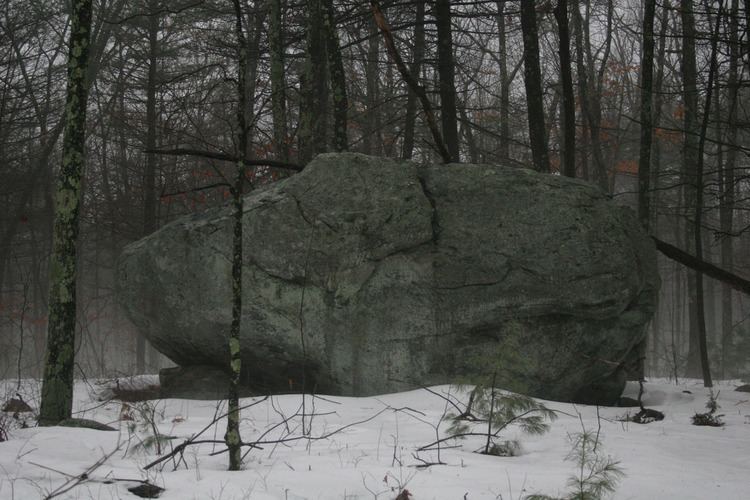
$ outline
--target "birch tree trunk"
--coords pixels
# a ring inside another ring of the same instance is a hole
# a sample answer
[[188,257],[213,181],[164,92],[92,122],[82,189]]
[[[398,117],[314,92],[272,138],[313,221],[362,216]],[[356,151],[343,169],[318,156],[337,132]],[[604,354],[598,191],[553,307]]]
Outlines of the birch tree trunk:
[[239,0],[233,0],[236,20],[235,29],[238,59],[237,92],[238,102],[237,109],[238,159],[235,185],[232,191],[233,225],[232,290],[232,320],[230,328],[228,345],[229,351],[230,381],[228,395],[227,429],[225,435],[225,440],[229,453],[229,471],[239,471],[241,466],[241,438],[239,428],[240,417],[239,402],[239,385],[241,372],[240,337],[242,306],[242,265],[243,249],[242,244],[243,228],[242,224],[243,206],[242,190],[246,171],[245,158],[248,147],[248,130],[246,118],[247,77],[247,42],[244,34],[242,9]]

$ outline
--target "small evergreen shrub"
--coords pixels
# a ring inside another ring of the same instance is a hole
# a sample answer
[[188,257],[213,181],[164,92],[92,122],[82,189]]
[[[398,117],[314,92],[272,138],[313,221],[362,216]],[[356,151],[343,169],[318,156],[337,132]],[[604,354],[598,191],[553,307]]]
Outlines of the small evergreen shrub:
[[706,408],[710,411],[703,413],[695,413],[691,418],[693,425],[704,426],[721,427],[725,424],[722,420],[723,414],[716,414],[716,413],[720,407],[718,404],[717,399],[718,394],[715,396],[710,390],[708,403],[707,401]]
[[602,453],[602,448],[598,433],[590,432],[583,428],[583,432],[570,435],[571,451],[565,459],[574,463],[578,474],[571,475],[567,482],[570,491],[561,497],[556,497],[540,494],[526,496],[523,500],[600,500],[607,495],[614,493],[619,482],[624,476],[624,472],[619,462]]
[[[524,433],[535,435],[543,434],[549,430],[548,421],[554,421],[557,416],[554,412],[532,398],[524,395],[502,392],[496,389],[477,385],[473,392],[467,410],[461,415],[449,415],[452,421],[447,433],[457,438],[463,438],[470,435],[483,435],[487,438],[484,446],[477,451],[483,454],[502,456],[517,456],[520,451],[520,444],[514,440],[499,440],[502,431],[512,424],[519,426]],[[479,432],[483,427],[485,432]]]

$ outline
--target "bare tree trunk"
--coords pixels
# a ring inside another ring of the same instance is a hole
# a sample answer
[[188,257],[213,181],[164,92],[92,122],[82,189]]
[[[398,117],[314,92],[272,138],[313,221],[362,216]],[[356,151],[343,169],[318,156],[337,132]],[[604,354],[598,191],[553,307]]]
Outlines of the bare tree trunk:
[[453,59],[452,18],[449,0],[435,0],[434,10],[437,27],[438,48],[438,71],[441,102],[441,125],[443,138],[453,162],[459,162],[460,158],[457,119],[455,81],[455,65]]
[[[695,174],[696,192],[694,219],[695,254],[697,259],[703,260],[703,245],[701,233],[702,228],[704,176],[703,170],[704,164],[703,157],[712,100],[713,85],[717,64],[717,50],[719,29],[721,20],[722,2],[720,0],[715,29],[711,39],[711,55],[703,119],[700,131]],[[698,328],[698,337],[701,371],[705,387],[713,387],[708,357],[705,307],[704,286],[702,273],[696,273],[696,297]],[[683,25],[684,36],[695,35],[693,19],[689,19],[687,25]],[[692,10],[688,13],[686,9],[693,7],[686,4],[688,0],[683,0],[683,22],[693,15]],[[684,75],[686,79],[696,77],[696,72],[689,73],[695,69],[694,49],[693,45],[693,55],[692,68]]]
[[379,139],[381,131],[381,126],[380,111],[378,107],[379,81],[379,44],[380,38],[378,32],[378,28],[373,20],[368,20],[369,32],[367,59],[365,67],[367,92],[367,99],[366,122],[363,128],[364,132],[363,143],[363,151],[367,154],[379,155],[382,150],[382,143]]
[[[640,123],[640,144],[638,174],[638,216],[641,224],[648,234],[651,230],[650,223],[650,186],[651,150],[653,134],[652,90],[653,86],[654,31],[655,0],[645,0],[642,28],[642,46],[640,88],[641,99]],[[643,339],[637,347],[638,351],[637,376],[639,381],[645,380],[645,365],[647,350],[647,339]],[[651,321],[651,330],[659,327],[656,321]]]
[[[255,98],[257,87],[259,80],[258,74],[261,57],[261,41],[266,30],[265,23],[267,12],[265,9],[254,9],[246,14],[245,19],[247,24],[246,51],[247,55],[246,64],[245,92],[246,106],[246,117],[248,142],[244,159],[246,168],[250,166],[254,142],[253,129],[258,120],[255,107]],[[325,101],[320,105],[325,106]]]
[[[416,3],[416,14],[414,34],[414,45],[411,64],[409,70],[414,79],[418,81],[421,70],[422,61],[424,57],[425,43],[425,33],[424,29],[425,11],[425,0],[418,0]],[[417,107],[417,101],[418,97],[413,89],[409,86],[409,90],[407,102],[402,155],[403,159],[411,159],[413,154],[416,123]]]
[[[576,34],[576,61],[579,84],[579,89],[583,122],[585,122],[584,131],[588,131],[587,141],[592,153],[594,168],[593,177],[596,183],[605,191],[609,191],[609,181],[601,149],[600,132],[600,122],[597,118],[600,114],[600,107],[598,103],[598,98],[594,95],[595,89],[594,75],[588,26],[588,14],[584,22],[580,12],[580,2],[577,2],[573,12],[573,18]],[[611,39],[611,31],[606,33],[608,44]]]
[[[465,138],[469,153],[469,158],[471,163],[475,164],[479,164],[479,153],[472,129],[472,123],[469,119],[468,115],[466,112],[466,107],[464,102],[458,102],[458,109],[461,119],[461,125],[460,129],[461,133]],[[468,95],[468,89],[466,87],[463,94]]]
[[407,68],[396,47],[390,28],[380,7],[378,0],[371,0],[370,2],[374,21],[377,27],[382,33],[384,38],[387,51],[406,83],[415,93],[419,99],[425,116],[426,123],[432,135],[436,147],[444,163],[449,163],[451,158],[437,125],[437,121],[430,101],[423,86],[414,78]]
[[[157,13],[159,6],[157,0],[149,0],[148,33],[148,72],[146,84],[146,124],[147,128],[145,144],[148,152],[156,149],[156,124],[157,120],[156,103],[157,70],[159,49],[158,45],[159,17]],[[151,234],[157,228],[156,213],[156,191],[155,187],[156,181],[157,158],[155,153],[146,152],[146,169],[144,173],[143,236]],[[136,371],[141,374],[146,372],[146,359],[147,341],[142,332],[138,332],[136,340]]]
[[[653,98],[653,127],[654,131],[660,127],[661,122],[663,95],[664,68],[666,56],[667,29],[669,25],[669,19],[671,7],[669,0],[663,0],[663,4],[660,31],[659,36],[659,45],[656,65],[657,71],[653,89],[656,94]],[[650,201],[650,211],[652,218],[650,225],[654,234],[658,234],[658,219],[659,181],[661,169],[661,145],[659,141],[652,145],[652,163],[650,171],[651,177],[650,186],[652,190]]]
[[530,0],[521,2],[521,24],[523,35],[524,78],[526,91],[530,142],[534,169],[540,172],[550,172],[544,117],[542,79],[539,60],[539,45],[535,6],[535,2]]
[[[729,17],[729,45],[730,54],[728,80],[727,82],[729,111],[726,141],[728,145],[725,165],[719,175],[721,181],[720,192],[720,230],[722,234],[721,247],[721,259],[722,267],[731,272],[733,268],[733,239],[730,235],[733,229],[733,223],[735,196],[735,179],[734,170],[737,164],[737,108],[739,104],[738,99],[738,70],[741,59],[738,31],[739,0],[732,0]],[[722,378],[726,378],[729,374],[727,370],[728,356],[732,343],[733,317],[733,300],[731,287],[723,284],[721,297],[722,305],[721,344]]]
[[498,155],[500,160],[507,163],[510,158],[510,150],[509,146],[510,140],[510,84],[508,72],[507,57],[507,41],[505,11],[506,0],[496,1],[497,9],[497,14],[496,19],[498,27],[498,53],[500,77],[500,129],[499,148]]
[[576,132],[575,115],[575,101],[571,69],[570,39],[568,17],[568,0],[558,0],[554,13],[558,25],[560,66],[562,93],[562,122],[561,126],[563,133],[563,167],[561,171],[565,176],[576,177],[575,149],[575,136]]
[[612,192],[614,178],[610,181],[601,143],[602,98],[604,78],[611,49],[614,8],[613,0],[607,0],[607,24],[605,35],[604,47],[598,72],[595,73],[595,65],[592,55],[589,31],[590,16],[587,12],[586,27],[586,44],[587,58],[590,74],[589,79],[590,85],[591,113],[589,117],[590,123],[590,131],[592,135],[592,150],[600,186],[608,192]]
[[323,30],[323,9],[322,0],[309,0],[307,16],[307,46],[305,63],[304,78],[302,85],[302,99],[299,131],[300,147],[300,163],[306,164],[317,154],[326,150],[326,140],[325,109],[327,102],[326,96],[327,92],[325,41]]
[[645,0],[642,31],[643,41],[641,68],[641,104],[640,150],[638,172],[638,217],[646,232],[650,232],[650,185],[651,151],[653,132],[652,117],[653,119],[652,105],[654,42],[653,34],[656,2],[652,0]]
[[[695,211],[697,204],[698,182],[697,178],[698,164],[698,139],[700,131],[698,121],[698,97],[695,46],[695,28],[693,10],[693,2],[686,0],[680,0],[680,11],[682,23],[682,63],[684,118],[684,147],[683,151],[685,204],[686,209]],[[696,377],[700,375],[699,321],[697,287],[697,274],[689,272],[688,281],[689,285],[690,333],[688,345],[688,357],[686,371],[687,377]],[[686,224],[686,243],[688,248],[695,245],[698,240],[695,233],[696,226],[694,222]]]
[[577,91],[581,110],[580,115],[581,137],[580,142],[579,153],[582,177],[587,180],[592,180],[596,175],[592,175],[589,169],[589,156],[591,149],[589,118],[590,114],[590,93],[587,73],[584,56],[585,51],[584,46],[584,32],[583,21],[580,11],[580,0],[573,0],[572,18],[573,28],[575,36],[575,53],[577,81]]
[[271,99],[274,144],[276,154],[279,160],[285,162],[289,161],[289,155],[288,134],[286,114],[286,92],[282,20],[282,0],[269,0],[269,21],[268,36],[270,59]]
[[76,320],[76,250],[79,227],[78,223],[85,152],[85,138],[86,108],[88,93],[86,78],[91,34],[92,0],[81,0],[72,3],[71,25],[68,61],[68,77],[62,163],[56,193],[52,252],[50,264],[49,312],[46,357],[39,417],[39,425],[55,425],[60,421],[71,416],[74,376],[74,363]]
[[334,114],[334,123],[333,146],[335,150],[339,152],[348,150],[347,128],[348,124],[347,114],[348,110],[348,103],[346,85],[346,76],[343,64],[336,25],[333,0],[324,0],[324,18],[325,22],[326,44],[333,102]]
[[[653,118],[652,129],[652,137],[655,130],[660,126],[662,102],[662,84],[664,76],[664,63],[666,52],[666,31],[668,24],[670,8],[668,0],[664,0],[659,37],[659,45],[656,66],[658,68],[654,84],[652,88],[654,93],[652,113]],[[659,202],[659,181],[661,169],[661,152],[660,141],[652,143],[650,175],[649,211],[650,215],[649,227],[652,234],[659,234],[658,224],[659,220],[658,206]],[[662,347],[666,349],[667,339],[663,333],[666,329],[666,325],[662,325],[656,315],[652,323],[651,340],[653,348],[651,352],[652,374],[659,374],[658,355]],[[674,316],[674,297],[673,295],[671,316]],[[670,321],[670,328],[674,331],[675,325]],[[679,276],[675,276],[675,282]]]

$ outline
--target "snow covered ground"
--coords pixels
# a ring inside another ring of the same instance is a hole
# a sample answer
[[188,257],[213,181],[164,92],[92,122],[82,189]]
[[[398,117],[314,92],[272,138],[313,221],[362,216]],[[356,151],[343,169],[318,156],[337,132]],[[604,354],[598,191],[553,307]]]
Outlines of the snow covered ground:
[[[436,452],[416,452],[417,448],[444,436],[450,422],[445,420],[446,400],[425,390],[363,398],[328,397],[305,400],[305,411],[316,415],[311,418],[290,417],[301,411],[302,396],[287,395],[270,398],[243,411],[242,437],[246,442],[284,437],[287,442],[264,444],[248,453],[242,472],[226,472],[227,458],[220,444],[205,444],[188,447],[179,463],[169,460],[147,471],[143,468],[159,456],[155,448],[143,446],[154,432],[137,409],[153,410],[158,433],[177,437],[170,444],[174,447],[207,426],[221,410],[214,401],[161,400],[146,404],[97,401],[103,387],[81,382],[76,385],[75,416],[108,423],[120,431],[108,432],[71,428],[17,428],[17,421],[10,422],[9,440],[0,444],[0,499],[38,499],[77,483],[76,477],[107,457],[87,478],[56,499],[136,499],[127,489],[146,479],[166,489],[159,498],[176,500],[211,499],[299,500],[304,499],[393,500],[403,487],[412,492],[412,500],[518,499],[533,493],[563,496],[567,490],[566,480],[577,472],[574,463],[565,460],[571,449],[569,437],[583,427],[595,432],[600,426],[600,452],[619,461],[625,475],[612,498],[622,499],[750,499],[750,394],[733,391],[736,383],[719,384],[719,401],[726,425],[720,428],[692,426],[690,416],[703,410],[709,394],[698,381],[687,381],[678,386],[663,380],[646,383],[645,404],[666,413],[664,421],[643,425],[618,421],[629,410],[624,408],[599,408],[599,419],[595,407],[546,402],[548,407],[562,412],[546,435],[526,436],[517,428],[509,428],[502,437],[521,441],[520,456],[498,457],[474,453],[485,441],[480,436],[443,444],[439,457],[446,465],[418,466],[439,460]],[[37,382],[25,380],[20,391],[29,400],[40,391]],[[466,400],[466,391],[442,385],[431,390]],[[205,432],[199,439],[221,440],[224,421]],[[0,381],[0,397],[15,393],[16,381]],[[628,387],[627,395],[636,396],[637,385]],[[136,420],[120,420],[131,413]],[[255,400],[243,399],[243,406]]]

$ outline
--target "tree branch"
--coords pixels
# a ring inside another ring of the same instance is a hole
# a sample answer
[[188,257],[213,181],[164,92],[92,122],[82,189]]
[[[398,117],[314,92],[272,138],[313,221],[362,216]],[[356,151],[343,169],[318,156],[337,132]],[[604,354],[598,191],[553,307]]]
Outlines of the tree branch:
[[[235,156],[219,152],[185,148],[176,148],[174,149],[150,149],[143,152],[150,153],[173,156],[192,156],[199,157],[221,161],[234,162],[240,160]],[[297,172],[302,171],[304,167],[296,164],[280,161],[268,159],[245,159],[244,162],[246,166],[265,166],[273,168],[292,170]]]
[[232,189],[233,187],[230,183],[226,182],[218,182],[220,183],[215,183],[185,190],[170,192],[162,192],[159,197],[162,199],[170,197],[175,196],[208,190],[218,187],[226,187]]
[[[225,441],[211,440],[197,440],[201,435],[228,415],[228,412],[216,417],[199,431],[178,445],[169,453],[162,456],[151,462],[144,467],[144,470],[148,470],[161,463],[181,453],[190,445],[204,443],[222,443]],[[254,401],[240,408],[240,410],[249,408],[259,404],[265,401],[270,397],[264,396],[263,398]],[[248,443],[249,446],[256,447],[254,443]]]
[[388,52],[396,65],[399,72],[407,84],[418,97],[422,105],[426,118],[428,127],[431,132],[437,148],[444,162],[449,163],[453,160],[438,128],[436,119],[430,102],[424,89],[409,71],[399,53],[395,45],[391,31],[377,0],[371,0],[371,6],[375,22],[383,35]]
[[190,9],[197,7],[205,3],[204,0],[197,0],[196,2],[192,2],[174,9],[170,9],[166,7],[146,12],[140,11],[126,17],[117,19],[105,19],[104,22],[108,24],[118,25],[142,17],[147,17],[156,15],[158,16],[170,14],[172,15],[179,14]]
[[750,281],[747,280],[735,274],[720,268],[703,260],[699,259],[677,247],[656,238],[652,236],[658,250],[664,255],[670,259],[680,263],[687,267],[728,285],[740,292],[750,295]]

